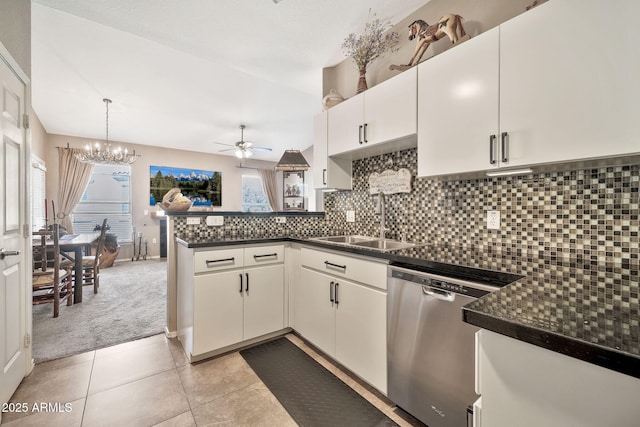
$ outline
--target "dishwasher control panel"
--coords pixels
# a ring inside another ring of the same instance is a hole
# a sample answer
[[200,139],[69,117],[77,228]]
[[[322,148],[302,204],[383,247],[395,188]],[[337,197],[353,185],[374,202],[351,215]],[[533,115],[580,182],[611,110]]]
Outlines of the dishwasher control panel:
[[398,279],[446,291],[478,298],[499,288],[488,285],[452,278],[448,278],[418,271],[413,272],[409,270],[392,268],[391,271],[391,278]]

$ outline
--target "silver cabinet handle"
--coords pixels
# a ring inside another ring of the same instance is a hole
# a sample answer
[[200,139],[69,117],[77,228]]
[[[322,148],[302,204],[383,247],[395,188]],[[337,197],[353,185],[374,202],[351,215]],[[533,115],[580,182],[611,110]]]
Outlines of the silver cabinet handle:
[[367,136],[367,128],[368,124],[366,122],[364,125],[364,143],[368,143]]
[[338,268],[341,269],[346,270],[347,266],[345,265],[341,265],[329,262],[330,261],[324,261],[325,266],[330,267]]
[[323,185],[327,185],[326,176],[327,169],[323,169]]
[[363,125],[359,125],[359,144],[362,144],[363,142],[362,137]]
[[242,293],[243,289],[243,277],[241,273],[239,275],[240,281],[240,285],[239,292]]
[[506,132],[502,132],[501,137],[501,146],[502,158],[502,162],[508,162],[509,158],[509,154],[508,152],[509,146],[509,142],[508,133]]
[[249,291],[249,274],[247,273],[245,273],[246,279],[245,291],[248,293]]
[[337,305],[339,304],[338,295],[338,291],[339,283],[336,282],[334,286],[335,291],[334,289],[335,304]]
[[495,151],[495,146],[496,136],[497,135],[494,134],[490,135],[489,152],[489,156],[490,164],[496,164]]
[[5,257],[10,256],[16,256],[20,255],[20,251],[5,251],[3,247],[1,250],[0,248],[0,260],[3,260]]
[[272,254],[255,255],[253,255],[254,259],[262,258],[267,257],[277,257],[278,254],[276,253],[270,253]]
[[211,263],[226,262],[234,261],[235,258],[233,257],[229,258],[212,260],[207,260],[204,262],[208,265],[207,266]]
[[332,281],[331,280],[329,288],[330,292],[330,302],[334,303],[334,282]]

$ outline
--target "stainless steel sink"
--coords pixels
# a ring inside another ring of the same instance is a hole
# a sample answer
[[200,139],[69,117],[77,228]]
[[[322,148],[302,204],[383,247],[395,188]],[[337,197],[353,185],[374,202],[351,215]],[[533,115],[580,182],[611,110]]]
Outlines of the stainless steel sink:
[[352,235],[343,235],[339,236],[333,236],[319,237],[312,239],[315,240],[356,247],[374,249],[384,251],[409,248],[419,246],[419,244],[411,242],[393,240],[391,239],[380,239],[371,237]]
[[417,244],[410,242],[397,241],[388,239],[378,239],[376,240],[366,241],[362,242],[354,243],[355,246],[370,248],[381,250],[390,250],[403,249],[413,247]]
[[356,244],[354,243],[369,241],[373,239],[372,237],[359,236],[351,235],[344,235],[340,236],[334,236],[320,237],[313,239],[316,240],[331,242],[335,243]]

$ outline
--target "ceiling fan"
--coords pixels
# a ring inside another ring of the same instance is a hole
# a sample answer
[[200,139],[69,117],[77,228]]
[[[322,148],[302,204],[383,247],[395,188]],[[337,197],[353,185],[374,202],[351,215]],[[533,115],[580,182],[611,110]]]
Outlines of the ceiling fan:
[[234,145],[216,142],[216,144],[228,146],[233,148],[220,150],[217,152],[223,152],[228,151],[235,150],[235,156],[241,159],[250,157],[254,151],[258,151],[269,152],[273,150],[271,148],[263,147],[259,147],[253,146],[253,143],[244,140],[243,135],[244,130],[246,126],[243,124],[240,125],[241,133],[241,137],[240,141],[237,141]]

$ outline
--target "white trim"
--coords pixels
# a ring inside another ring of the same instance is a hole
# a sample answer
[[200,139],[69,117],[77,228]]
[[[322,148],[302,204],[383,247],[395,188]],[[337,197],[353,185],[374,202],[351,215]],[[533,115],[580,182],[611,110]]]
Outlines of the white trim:
[[[2,59],[12,71],[25,85],[29,85],[30,79],[27,75],[13,58],[2,42],[0,42],[0,59]],[[25,109],[25,113],[29,114],[28,113],[26,108]],[[27,107],[27,103],[26,102],[24,106]],[[30,99],[28,104],[30,107]]]

